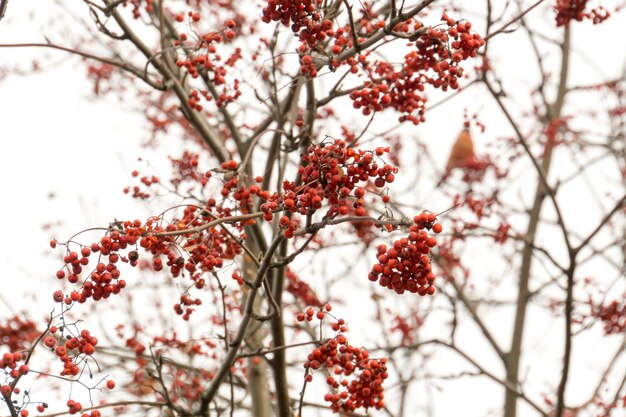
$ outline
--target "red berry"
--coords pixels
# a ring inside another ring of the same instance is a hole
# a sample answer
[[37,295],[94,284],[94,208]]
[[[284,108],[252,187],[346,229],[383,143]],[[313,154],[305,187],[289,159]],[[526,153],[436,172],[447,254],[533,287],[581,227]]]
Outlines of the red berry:
[[62,291],[58,290],[53,293],[53,298],[55,302],[62,302],[64,298]]

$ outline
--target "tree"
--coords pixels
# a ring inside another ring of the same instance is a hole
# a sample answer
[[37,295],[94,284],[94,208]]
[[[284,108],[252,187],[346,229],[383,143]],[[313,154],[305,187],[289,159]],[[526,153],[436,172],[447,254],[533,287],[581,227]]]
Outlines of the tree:
[[[78,5],[64,5],[70,30],[39,43],[4,43],[0,47],[50,49],[81,57],[96,97],[118,96],[122,105],[141,107],[149,137],[145,146],[161,156],[139,161],[124,192],[150,209],[148,218],[117,220],[49,243],[63,259],[56,273],[60,289],[40,299],[55,307],[44,322],[26,312],[6,316],[0,329],[2,350],[0,390],[9,415],[25,417],[36,411],[48,415],[77,414],[94,417],[115,414],[184,416],[243,415],[287,417],[320,414],[401,416],[432,413],[444,397],[449,404],[467,392],[484,405],[464,406],[472,415],[491,411],[504,416],[608,416],[626,408],[625,210],[624,94],[626,87],[623,72],[610,77],[577,70],[583,61],[573,35],[598,33],[608,39],[606,27],[624,16],[585,1],[480,2],[480,14],[447,0],[353,2],[349,1],[273,0],[246,1],[84,0]],[[444,171],[435,168],[446,161],[435,139],[444,133],[459,134]],[[529,72],[522,83],[507,62],[519,58]],[[601,347],[588,362],[580,363],[588,349]],[[10,24],[11,4],[1,24]],[[171,174],[160,175],[169,163]]]

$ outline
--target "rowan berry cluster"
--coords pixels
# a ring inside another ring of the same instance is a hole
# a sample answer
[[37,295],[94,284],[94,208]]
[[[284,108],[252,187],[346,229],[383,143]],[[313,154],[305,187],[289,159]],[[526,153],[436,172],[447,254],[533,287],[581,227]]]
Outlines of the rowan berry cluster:
[[416,314],[408,318],[408,319],[402,316],[396,314],[393,318],[392,325],[389,332],[395,333],[399,333],[401,336],[401,345],[405,346],[410,344],[415,341],[416,330],[422,326],[424,320]]
[[141,11],[142,9],[149,13],[153,11],[153,0],[131,0],[122,2],[122,6],[127,6],[129,3],[132,7],[132,14],[135,19],[139,19],[141,15]]
[[[69,306],[76,302],[82,303],[91,298],[96,301],[107,298],[112,294],[118,294],[126,285],[126,281],[120,278],[119,262],[126,263],[133,267],[138,265],[140,256],[138,251],[140,247],[150,254],[150,267],[157,272],[167,267],[171,275],[174,279],[187,271],[195,289],[203,289],[206,283],[204,275],[222,267],[225,260],[231,260],[243,251],[238,240],[246,236],[242,233],[243,224],[234,224],[229,231],[218,225],[212,228],[205,225],[211,221],[223,216],[231,216],[230,208],[217,207],[215,199],[209,199],[204,209],[194,206],[184,208],[182,219],[172,219],[169,224],[163,226],[164,218],[160,216],[150,218],[144,223],[138,220],[114,223],[98,242],[93,243],[89,246],[81,246],[79,251],[70,251],[70,245],[78,244],[73,242],[63,244],[68,250],[64,258],[65,266],[55,274],[60,280],[65,278],[74,285],[82,280],[82,286],[66,295],[60,290],[54,292],[53,297],[55,301]],[[201,304],[200,300],[192,297],[187,290],[174,306],[174,311],[188,320],[193,311],[193,307]],[[194,167],[194,158],[191,156],[191,164],[178,161],[174,164],[181,170],[181,175],[191,175],[186,171]],[[89,262],[92,254],[97,254],[99,261],[89,274],[84,274],[83,269]],[[55,247],[60,243],[53,239],[50,246]],[[186,234],[185,229],[200,228]]]
[[19,364],[20,361],[24,360],[24,355],[19,352],[5,352],[0,359],[0,367],[4,372],[8,373],[11,378],[17,378],[22,375],[25,375],[29,370],[28,366],[24,364],[20,365]]
[[[353,16],[357,37],[356,41],[360,43],[377,31],[386,26],[385,17],[377,12],[373,7],[371,3],[364,2],[360,4],[359,15],[356,14]],[[347,47],[355,47],[355,40],[352,31],[353,28],[347,23],[345,26],[335,29],[333,34],[334,40],[330,52],[334,55],[338,55]],[[334,59],[330,66],[334,68],[339,67],[339,62]]]
[[[389,61],[377,61],[372,65],[368,64],[364,54],[359,57],[359,62],[363,65],[370,78],[365,88],[350,93],[354,108],[361,109],[364,115],[390,107],[403,114],[399,121],[411,121],[414,125],[423,122],[426,99],[423,94],[426,84],[444,90],[458,88],[458,80],[465,72],[459,64],[463,61],[476,56],[478,50],[484,45],[484,41],[478,33],[470,33],[471,22],[458,22],[444,14],[442,18],[447,28],[430,28],[418,37],[415,43],[416,49],[405,56],[403,66],[398,71]],[[357,71],[356,61],[351,64],[355,73]]]
[[189,294],[182,294],[180,297],[180,302],[174,305],[174,310],[176,314],[181,315],[184,320],[189,320],[190,316],[194,310],[191,306],[198,306],[202,304],[201,300],[196,298],[192,298]]
[[476,57],[479,49],[486,43],[478,33],[470,33],[472,25],[470,21],[458,22],[444,14],[441,19],[446,22],[447,28],[431,28],[416,42],[417,53],[409,54],[410,58],[406,60],[406,66],[415,71],[425,71],[429,69],[435,73],[435,77],[427,77],[426,81],[435,87],[446,91],[448,87],[454,89],[458,89],[458,79],[465,73],[459,63],[470,58]]
[[50,330],[51,334],[43,339],[43,344],[54,352],[55,354],[63,364],[63,369],[60,373],[61,376],[77,376],[80,371],[79,363],[86,361],[86,357],[93,355],[96,347],[98,343],[98,339],[90,334],[89,330],[83,329],[78,336],[68,335],[62,338],[63,332],[58,338],[52,335],[60,331],[56,326],[52,326]]
[[[133,258],[132,251],[128,258],[121,256],[119,251],[126,249],[130,245],[135,245],[139,236],[121,232],[117,230],[113,230],[101,238],[99,242],[95,242],[88,246],[82,246],[79,252],[69,250],[68,244],[63,245],[68,248],[64,258],[65,266],[56,273],[57,279],[63,279],[67,277],[68,282],[73,284],[78,283],[82,276],[83,268],[89,264],[91,255],[99,253],[99,262],[84,281],[81,289],[72,291],[69,296],[64,296],[61,291],[56,291],[53,295],[55,302],[63,302],[68,305],[74,302],[84,303],[88,298],[92,298],[96,301],[107,298],[112,294],[117,294],[127,285],[123,279],[119,279],[121,274],[116,264],[121,261],[136,266],[136,261],[128,260]],[[58,242],[54,240],[50,242],[52,249],[57,246]]]
[[614,300],[610,303],[601,307],[596,314],[604,324],[604,330],[605,334],[614,334],[626,332],[626,303]]
[[[240,97],[239,80],[235,78],[226,89],[228,69],[233,67],[242,57],[241,48],[235,48],[231,55],[225,58],[217,51],[217,45],[233,40],[236,36],[234,29],[237,23],[232,19],[227,19],[226,28],[221,32],[211,32],[194,38],[194,42],[188,42],[191,38],[185,33],[180,33],[179,38],[175,43],[175,47],[184,44],[191,51],[176,61],[177,66],[186,70],[192,78],[205,77],[209,79],[214,86],[224,86],[222,92],[214,97],[208,90],[192,90],[187,101],[189,107],[198,111],[202,111],[201,99],[210,101],[215,98],[218,106],[224,106]],[[183,20],[183,16],[179,15]]]
[[310,55],[303,55],[301,58],[301,63],[300,72],[303,74],[308,75],[311,77],[316,77],[317,75],[317,70],[313,57]]
[[429,255],[431,248],[435,247],[437,243],[436,239],[428,235],[426,231],[431,229],[436,233],[440,233],[442,229],[441,224],[436,222],[435,214],[424,212],[414,218],[414,224],[410,227],[408,236],[395,241],[390,249],[384,244],[377,247],[377,263],[373,265],[368,277],[370,281],[377,281],[382,286],[393,290],[400,294],[405,292],[416,293],[422,296],[435,294],[434,282],[435,278],[430,261]]
[[286,291],[293,295],[296,299],[305,305],[309,305],[321,308],[322,304],[315,293],[307,283],[299,279],[299,278],[292,270],[287,268],[285,273],[285,277],[287,281],[287,286]]
[[200,172],[198,169],[200,154],[185,150],[180,158],[169,157],[172,165],[172,175],[170,181],[176,189],[185,181],[191,181],[195,183],[199,183],[202,187],[206,186],[211,175],[210,171],[208,176]]
[[[118,337],[126,339],[126,346],[134,351],[138,368],[132,375],[132,383],[124,387],[126,392],[138,396],[144,396],[155,393],[155,387],[166,384],[171,401],[176,402],[180,400],[187,403],[191,403],[198,400],[200,395],[206,387],[206,383],[215,377],[215,372],[208,367],[198,368],[182,368],[164,363],[163,378],[158,380],[150,369],[150,361],[149,356],[144,354],[146,350],[164,357],[184,355],[190,359],[197,356],[216,359],[219,355],[217,353],[218,344],[209,339],[196,339],[192,341],[180,339],[174,331],[171,335],[152,336],[150,343],[142,343],[139,339],[142,329],[134,329],[133,337],[123,337],[121,326],[118,330]],[[240,368],[232,367],[233,374]],[[236,363],[242,365],[241,360]],[[203,345],[209,349],[204,350]]]
[[[495,202],[492,197],[479,198],[475,198],[469,194],[463,195],[456,195],[453,200],[453,205],[461,205],[468,208],[476,215],[477,219],[482,219],[482,218],[491,214],[491,209]],[[465,229],[469,225],[471,226],[470,222],[466,222]]]
[[610,12],[601,6],[590,10],[586,10],[588,0],[557,0],[554,8],[556,12],[555,18],[557,26],[567,26],[572,20],[581,22],[584,19],[590,19],[595,24],[601,23],[610,17]]
[[[97,95],[107,92],[113,89],[111,84],[111,79],[116,69],[114,65],[106,63],[95,63],[87,66],[87,74],[88,78],[94,82],[94,94]],[[103,85],[107,87],[103,89]]]
[[375,187],[381,188],[394,181],[397,168],[387,164],[381,166],[374,160],[388,152],[390,148],[378,148],[373,151],[364,151],[348,147],[344,141],[336,140],[331,143],[322,143],[308,148],[307,154],[303,155],[299,169],[302,186],[287,180],[283,182],[284,193],[280,196],[276,194],[272,195],[267,203],[262,204],[260,208],[265,214],[265,220],[272,220],[272,211],[280,207],[286,211],[306,215],[321,209],[325,202],[328,206],[325,216],[345,215],[352,212],[358,216],[366,215],[365,202],[366,186],[368,181],[372,181]]
[[24,320],[18,316],[15,316],[8,319],[0,325],[0,346],[7,346],[10,351],[17,351],[26,349],[29,346],[37,339],[40,333],[37,329],[35,323],[29,320]]
[[[60,377],[69,376],[79,376],[87,365],[87,358],[94,354],[98,340],[85,329],[75,336],[71,334],[64,335],[68,326],[59,327],[52,325],[49,329],[49,334],[42,339],[42,344],[53,352],[63,364],[63,368],[60,373]],[[25,363],[20,365],[19,362],[27,360],[27,355],[19,352],[5,353],[0,359],[0,368],[12,378],[17,379],[31,371]],[[0,385],[0,394],[7,399],[13,394],[20,394],[20,388],[12,388],[10,384]],[[70,399],[67,404],[69,414],[78,414],[82,409],[81,403]],[[20,417],[27,417],[29,413],[25,406],[33,403],[29,401],[24,403],[17,409]],[[83,413],[80,417],[101,417],[100,411],[93,410],[89,413]],[[48,404],[41,402],[36,406],[37,412],[43,412],[48,408]],[[107,380],[105,386],[109,389],[114,389],[116,384],[113,380]],[[25,396],[29,395],[27,390]]]
[[[330,374],[325,380],[331,391],[324,396],[324,400],[330,403],[330,408],[336,413],[346,412],[351,413],[361,407],[367,409],[372,408],[381,409],[384,405],[383,381],[388,377],[386,363],[386,358],[377,359],[371,358],[369,352],[365,349],[350,345],[344,334],[347,330],[343,319],[339,319],[330,327],[339,333],[334,337],[317,346],[307,357],[304,366],[307,371],[311,371],[323,369]],[[311,307],[297,316],[299,321],[312,321],[314,316],[321,320],[332,307],[326,303],[323,310],[318,310],[317,314]],[[307,381],[312,381],[312,375],[307,373]]]
[[[237,204],[237,208],[243,213],[249,212],[252,205],[252,196],[255,195],[262,199],[268,199],[270,195],[268,192],[261,190],[259,186],[255,184],[253,184],[247,187],[240,185],[237,173],[237,169],[239,165],[236,161],[232,160],[221,163],[221,169],[225,172],[223,176],[223,182],[220,194],[225,198],[232,198]],[[255,180],[256,184],[262,182],[262,178],[258,176]],[[211,172],[209,171],[207,175]]]
[[[160,180],[157,176],[151,176],[143,175],[140,179],[141,184],[148,188],[145,190],[141,190],[140,186],[136,185],[132,187],[129,186],[124,188],[123,192],[127,194],[132,191],[132,197],[140,199],[147,199],[151,197],[149,190],[151,186],[159,184]],[[140,175],[139,171],[135,170],[131,174],[133,178],[138,178]]]
[[323,42],[327,36],[333,36],[333,25],[331,20],[324,19],[321,10],[318,9],[322,2],[321,0],[267,0],[267,5],[263,9],[262,21],[266,23],[273,21],[279,21],[285,26],[290,26],[292,31],[299,36],[301,42],[308,47],[313,47],[319,42]]
[[[183,271],[187,271],[195,289],[202,289],[206,286],[205,274],[221,268],[224,264],[224,260],[231,260],[242,252],[242,248],[234,236],[243,226],[234,226],[232,231],[228,231],[217,225],[211,228],[202,229],[208,222],[220,216],[230,216],[230,210],[215,207],[215,199],[209,199],[206,208],[202,210],[195,206],[189,206],[185,208],[183,218],[179,220],[174,219],[166,228],[152,224],[158,219],[152,219],[147,222],[149,233],[145,233],[146,227],[140,228],[145,234],[139,241],[140,246],[152,254],[152,268],[157,271],[162,270],[164,266],[163,258],[166,258],[165,264],[173,278],[180,276]],[[177,314],[183,315],[183,319],[188,319],[193,310],[191,306],[200,304],[200,300],[191,298],[188,294],[184,294],[174,308]],[[162,234],[169,232],[183,231],[188,228],[201,227],[193,232],[186,233],[180,232],[184,237],[183,242],[177,243],[177,236]],[[187,257],[183,256],[184,252],[188,253]]]

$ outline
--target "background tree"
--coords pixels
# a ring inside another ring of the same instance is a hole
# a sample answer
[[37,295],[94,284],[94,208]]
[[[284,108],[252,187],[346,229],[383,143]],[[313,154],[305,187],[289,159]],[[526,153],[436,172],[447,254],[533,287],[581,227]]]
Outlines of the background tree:
[[[214,415],[299,416],[306,414],[385,415],[447,414],[447,403],[459,402],[473,415],[609,416],[625,409],[625,206],[624,80],[616,48],[609,54],[592,46],[621,38],[614,31],[624,20],[617,7],[577,1],[481,2],[462,6],[452,1],[247,1],[84,1],[36,11],[41,16],[63,15],[41,31],[44,41],[2,43],[3,52],[19,48],[35,52],[32,68],[7,63],[3,73],[45,72],[58,56],[79,56],[96,96],[143,115],[146,130],[143,153],[120,196],[106,196],[120,204],[132,197],[149,210],[147,215],[112,218],[103,226],[57,236],[49,244],[61,258],[54,293],[35,297],[49,314],[17,308],[10,297],[0,330],[2,349],[0,389],[8,415],[115,414],[202,416]],[[93,159],[93,172],[79,174],[107,181],[109,163],[90,152],[72,157]],[[445,134],[457,141],[449,149],[436,141]],[[15,27],[10,5],[1,26]],[[55,99],[40,91],[40,99]]]

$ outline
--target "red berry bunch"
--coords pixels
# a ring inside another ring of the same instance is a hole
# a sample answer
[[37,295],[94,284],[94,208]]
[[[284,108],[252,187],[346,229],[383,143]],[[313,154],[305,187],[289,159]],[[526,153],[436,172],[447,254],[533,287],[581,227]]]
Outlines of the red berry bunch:
[[311,305],[319,308],[323,305],[315,293],[307,283],[299,279],[299,277],[291,270],[287,268],[285,273],[285,277],[287,281],[287,286],[286,290],[298,300],[305,305]]
[[[67,278],[70,283],[75,284],[82,280],[82,286],[71,291],[70,295],[64,295],[62,291],[55,291],[53,297],[54,301],[70,306],[75,302],[83,303],[90,298],[96,301],[107,298],[112,294],[118,294],[126,285],[117,266],[119,262],[127,263],[131,266],[139,265],[139,246],[151,254],[151,265],[144,261],[143,266],[151,266],[154,271],[161,271],[166,266],[174,279],[186,272],[197,290],[205,287],[205,275],[223,267],[225,260],[233,260],[242,250],[239,240],[245,238],[242,223],[232,224],[227,232],[222,226],[207,227],[207,224],[223,216],[231,216],[231,208],[216,206],[216,199],[208,199],[205,208],[190,206],[185,208],[181,219],[174,218],[164,227],[165,219],[161,216],[149,218],[144,224],[140,220],[120,222],[116,222],[99,241],[87,246],[81,246],[80,251],[71,251],[69,247],[78,243],[72,242],[66,243],[67,253],[64,260],[67,264],[56,274],[59,279]],[[180,302],[174,305],[175,312],[187,320],[193,311],[192,306],[201,305],[201,300],[192,298],[187,291],[180,297]],[[89,257],[96,254],[99,262],[89,274],[83,274],[83,267],[89,264]],[[55,247],[59,244],[53,239],[50,246]],[[197,229],[187,233],[186,228]]]
[[299,172],[301,179],[302,185],[298,186],[294,183],[289,181],[283,181],[284,192],[282,196],[275,195],[271,196],[268,202],[261,205],[260,209],[266,213],[266,220],[272,220],[272,211],[280,207],[287,211],[304,215],[312,213],[321,208],[325,201],[329,206],[325,216],[345,215],[352,212],[358,216],[366,215],[364,196],[366,192],[365,187],[368,181],[373,181],[375,187],[382,188],[387,184],[394,181],[397,168],[387,164],[381,166],[375,162],[375,157],[379,157],[389,152],[389,148],[378,148],[374,151],[365,151],[347,147],[346,143],[341,140],[336,140],[332,143],[322,143],[308,148],[308,153],[302,156]]
[[[194,89],[192,90],[191,90],[189,98],[187,99],[187,103],[191,109],[193,109],[197,111],[202,111],[204,107],[200,104],[201,100],[200,93],[198,90]],[[205,99],[209,100],[210,98],[208,91],[204,91],[203,90],[202,95]]]
[[349,381],[343,378],[340,383],[333,377],[328,377],[326,381],[329,386],[339,392],[327,393],[324,397],[325,401],[331,402],[331,409],[336,413],[344,411],[351,412],[361,407],[366,409],[371,408],[382,409],[384,405],[384,393],[383,382],[388,376],[386,364],[387,358],[375,359],[369,359],[369,352],[365,349],[348,345],[339,347],[339,357],[334,369],[335,376],[342,373],[346,376],[356,373],[356,377]]
[[6,398],[7,398],[11,395],[12,391],[11,387],[9,385],[3,384],[5,385],[0,385],[0,395],[1,395]]
[[40,334],[36,327],[35,323],[29,320],[24,320],[18,316],[13,316],[0,324],[0,346],[7,346],[10,351],[17,351],[26,349],[37,339]]
[[401,345],[405,346],[413,343],[415,339],[416,330],[421,327],[424,321],[421,317],[416,314],[411,315],[408,319],[399,315],[395,315],[393,318],[393,324],[389,331],[392,333],[399,333],[401,336]]
[[211,175],[210,170],[208,175],[201,173],[198,169],[200,155],[198,153],[190,152],[185,150],[180,158],[169,157],[172,165],[172,174],[170,182],[177,189],[183,182],[188,181],[195,183],[199,183],[202,187],[206,186]]
[[25,375],[29,370],[28,366],[24,364],[18,366],[19,362],[24,359],[23,355],[19,352],[5,352],[0,359],[0,369],[9,374],[9,376],[13,378],[17,378],[22,375]]
[[294,237],[294,232],[298,229],[300,225],[300,221],[298,220],[290,219],[288,216],[284,215],[279,218],[279,224],[280,228],[284,230],[285,237],[290,238]]
[[[354,15],[355,25],[358,29],[357,34],[357,41],[362,42],[376,31],[385,27],[385,17],[381,15],[373,8],[371,3],[361,2],[360,16]],[[336,28],[333,35],[334,39],[330,52],[335,55],[339,55],[345,48],[354,46],[354,39],[352,35],[352,29],[349,24],[342,27]],[[338,61],[333,60],[332,67],[340,66]]]
[[323,0],[267,0],[267,4],[262,11],[263,15],[262,18],[263,22],[268,23],[272,21],[279,21],[286,26],[290,26],[292,31],[299,36],[302,44],[312,48],[316,43],[324,41],[327,36],[333,36],[333,26],[332,21],[323,18],[320,10],[318,9]]
[[[165,254],[168,259],[167,265],[170,266],[170,271],[174,277],[178,276],[182,267],[191,274],[191,279],[195,281],[205,272],[211,272],[222,267],[224,260],[231,260],[242,252],[242,248],[234,238],[221,227],[212,228],[189,234],[186,238],[182,247],[190,254],[186,260],[175,251],[175,246],[171,245],[162,251],[153,252],[153,255]],[[231,215],[231,210],[215,207],[215,200],[210,198],[204,211],[195,206],[188,206],[184,211],[184,215],[179,224],[179,230],[191,227],[199,227],[216,218]],[[232,233],[240,232],[244,225],[234,225]],[[203,287],[196,282],[197,289]],[[246,235],[241,235],[242,239]]]
[[106,63],[94,63],[87,66],[87,77],[94,82],[94,87],[93,91],[95,95],[108,92],[114,89],[114,84],[111,79],[117,68],[114,65]]
[[68,408],[68,413],[72,415],[76,414],[82,410],[82,405],[81,403],[71,399],[69,400],[68,400],[66,404]]
[[344,412],[353,412],[360,407],[381,409],[384,405],[383,381],[387,378],[386,358],[372,359],[366,349],[349,345],[345,336],[341,334],[313,350],[308,356],[304,366],[308,369],[314,370],[324,368],[332,371],[332,375],[327,377],[326,382],[332,391],[324,395],[324,400],[330,403],[330,407],[335,413]]
[[1,395],[6,398],[7,398],[11,395],[12,391],[10,385],[4,384],[2,385],[0,385],[0,395]]
[[[304,366],[308,371],[324,369],[330,374],[325,381],[332,391],[324,396],[325,401],[330,402],[330,407],[335,413],[344,412],[353,412],[360,407],[381,409],[384,405],[383,381],[388,377],[386,365],[386,358],[377,359],[371,358],[367,349],[351,346],[343,333],[347,331],[344,320],[340,319],[332,324],[332,329],[340,333],[316,347],[307,357]],[[298,315],[298,321],[311,321],[315,315],[320,320],[324,318],[325,313],[322,309],[316,313],[310,308]],[[312,381],[312,374],[307,374],[307,381]],[[328,311],[332,308],[327,304],[323,309]]]
[[202,301],[199,299],[195,299],[189,296],[189,294],[182,294],[180,297],[180,302],[174,305],[174,310],[178,315],[182,315],[182,318],[187,321],[190,317],[194,310],[191,306],[198,306],[202,304]]
[[[478,49],[484,45],[484,41],[478,33],[470,34],[471,22],[459,23],[444,14],[441,19],[446,22],[447,28],[430,28],[415,41],[416,49],[405,56],[403,66],[398,70],[388,61],[378,61],[370,66],[363,54],[359,58],[370,78],[365,88],[350,93],[354,108],[361,109],[364,115],[390,107],[403,114],[399,121],[411,121],[414,125],[423,122],[426,99],[423,94],[426,84],[444,90],[458,88],[458,79],[463,76],[464,70],[459,64],[463,61],[476,56]],[[353,63],[354,72],[358,71],[355,63]]]
[[[221,164],[221,169],[224,173],[222,187],[220,193],[224,198],[229,198],[234,199],[238,209],[244,213],[248,213],[252,203],[252,196],[257,195],[261,198],[269,198],[269,193],[263,192],[255,183],[246,188],[239,183],[239,179],[237,175],[237,169],[239,165],[236,161],[230,160]],[[258,178],[256,182],[261,182],[263,178]]]
[[311,76],[312,77],[316,77],[317,75],[317,70],[314,64],[314,60],[312,56],[310,55],[303,55],[301,58],[301,63],[300,72],[303,74],[307,74]]
[[591,19],[594,24],[599,24],[610,17],[610,13],[601,6],[588,11],[586,11],[588,0],[557,0],[554,8],[556,12],[555,18],[557,26],[566,26],[573,20],[581,22],[584,19]]
[[378,281],[381,286],[391,289],[402,295],[405,291],[412,293],[417,293],[422,296],[434,294],[435,290],[434,284],[435,276],[432,271],[429,254],[431,249],[436,246],[437,242],[435,238],[428,235],[425,229],[439,233],[443,230],[439,223],[435,223],[436,219],[435,214],[424,212],[414,218],[414,225],[410,227],[408,236],[395,241],[390,249],[385,245],[378,245],[377,250],[377,263],[373,265],[368,277],[370,281]]
[[[198,111],[202,111],[201,98],[210,101],[215,97],[218,106],[224,106],[240,97],[239,80],[235,78],[232,83],[228,83],[228,89],[225,87],[229,70],[242,58],[241,48],[235,48],[233,53],[224,59],[218,51],[217,45],[233,40],[236,36],[234,29],[236,23],[230,18],[227,22],[227,27],[222,33],[212,32],[197,37],[194,44],[186,43],[187,49],[191,51],[176,61],[177,66],[186,70],[192,78],[207,77],[214,86],[225,86],[221,93],[214,96],[207,90],[198,91],[193,89],[187,103],[190,107]],[[189,38],[186,33],[180,33],[180,40],[175,42],[176,47],[182,42],[186,42]]]
[[[60,299],[59,291],[55,292],[54,299],[58,302],[62,301],[69,305],[73,302],[85,302],[87,298],[92,298],[96,301],[107,298],[112,294],[117,294],[126,286],[126,282],[119,278],[121,274],[116,264],[121,261],[128,263],[130,259],[120,256],[119,251],[126,249],[130,245],[137,243],[138,235],[127,234],[118,230],[113,230],[104,235],[99,242],[95,242],[88,246],[82,246],[79,252],[69,250],[69,244],[64,244],[68,249],[64,258],[65,266],[56,273],[57,278],[64,279],[67,271],[67,281],[73,284],[77,283],[80,279],[83,271],[83,267],[88,265],[90,257],[97,253],[100,261],[84,281],[81,290],[72,292],[68,297]],[[56,247],[57,241],[51,241],[51,247]],[[136,261],[129,264],[136,265]]]
[[605,334],[614,334],[626,332],[626,303],[623,302],[619,303],[615,300],[610,303],[601,307],[600,310],[596,313],[604,325]]
[[153,11],[153,0],[132,0],[128,1],[121,2],[123,6],[127,6],[129,3],[132,7],[132,14],[135,19],[139,19],[141,15],[141,11],[142,9],[149,13]]
[[[80,371],[78,364],[84,360],[85,356],[92,356],[95,352],[95,348],[98,343],[98,339],[92,336],[88,330],[83,329],[78,336],[68,336],[68,338],[57,338],[51,335],[44,338],[43,342],[45,346],[52,350],[63,364],[63,369],[59,375],[64,376],[70,375],[74,376],[78,375]],[[53,326],[50,333],[55,333],[59,330]]]
[[[140,181],[143,186],[147,187],[147,190],[142,190],[140,186],[136,185],[132,187],[125,187],[123,191],[127,194],[132,190],[132,197],[140,199],[147,199],[151,197],[151,195],[148,191],[149,188],[154,185],[159,184],[159,178],[155,176],[141,176]],[[130,174],[134,177],[139,177],[140,173],[136,169]]]

